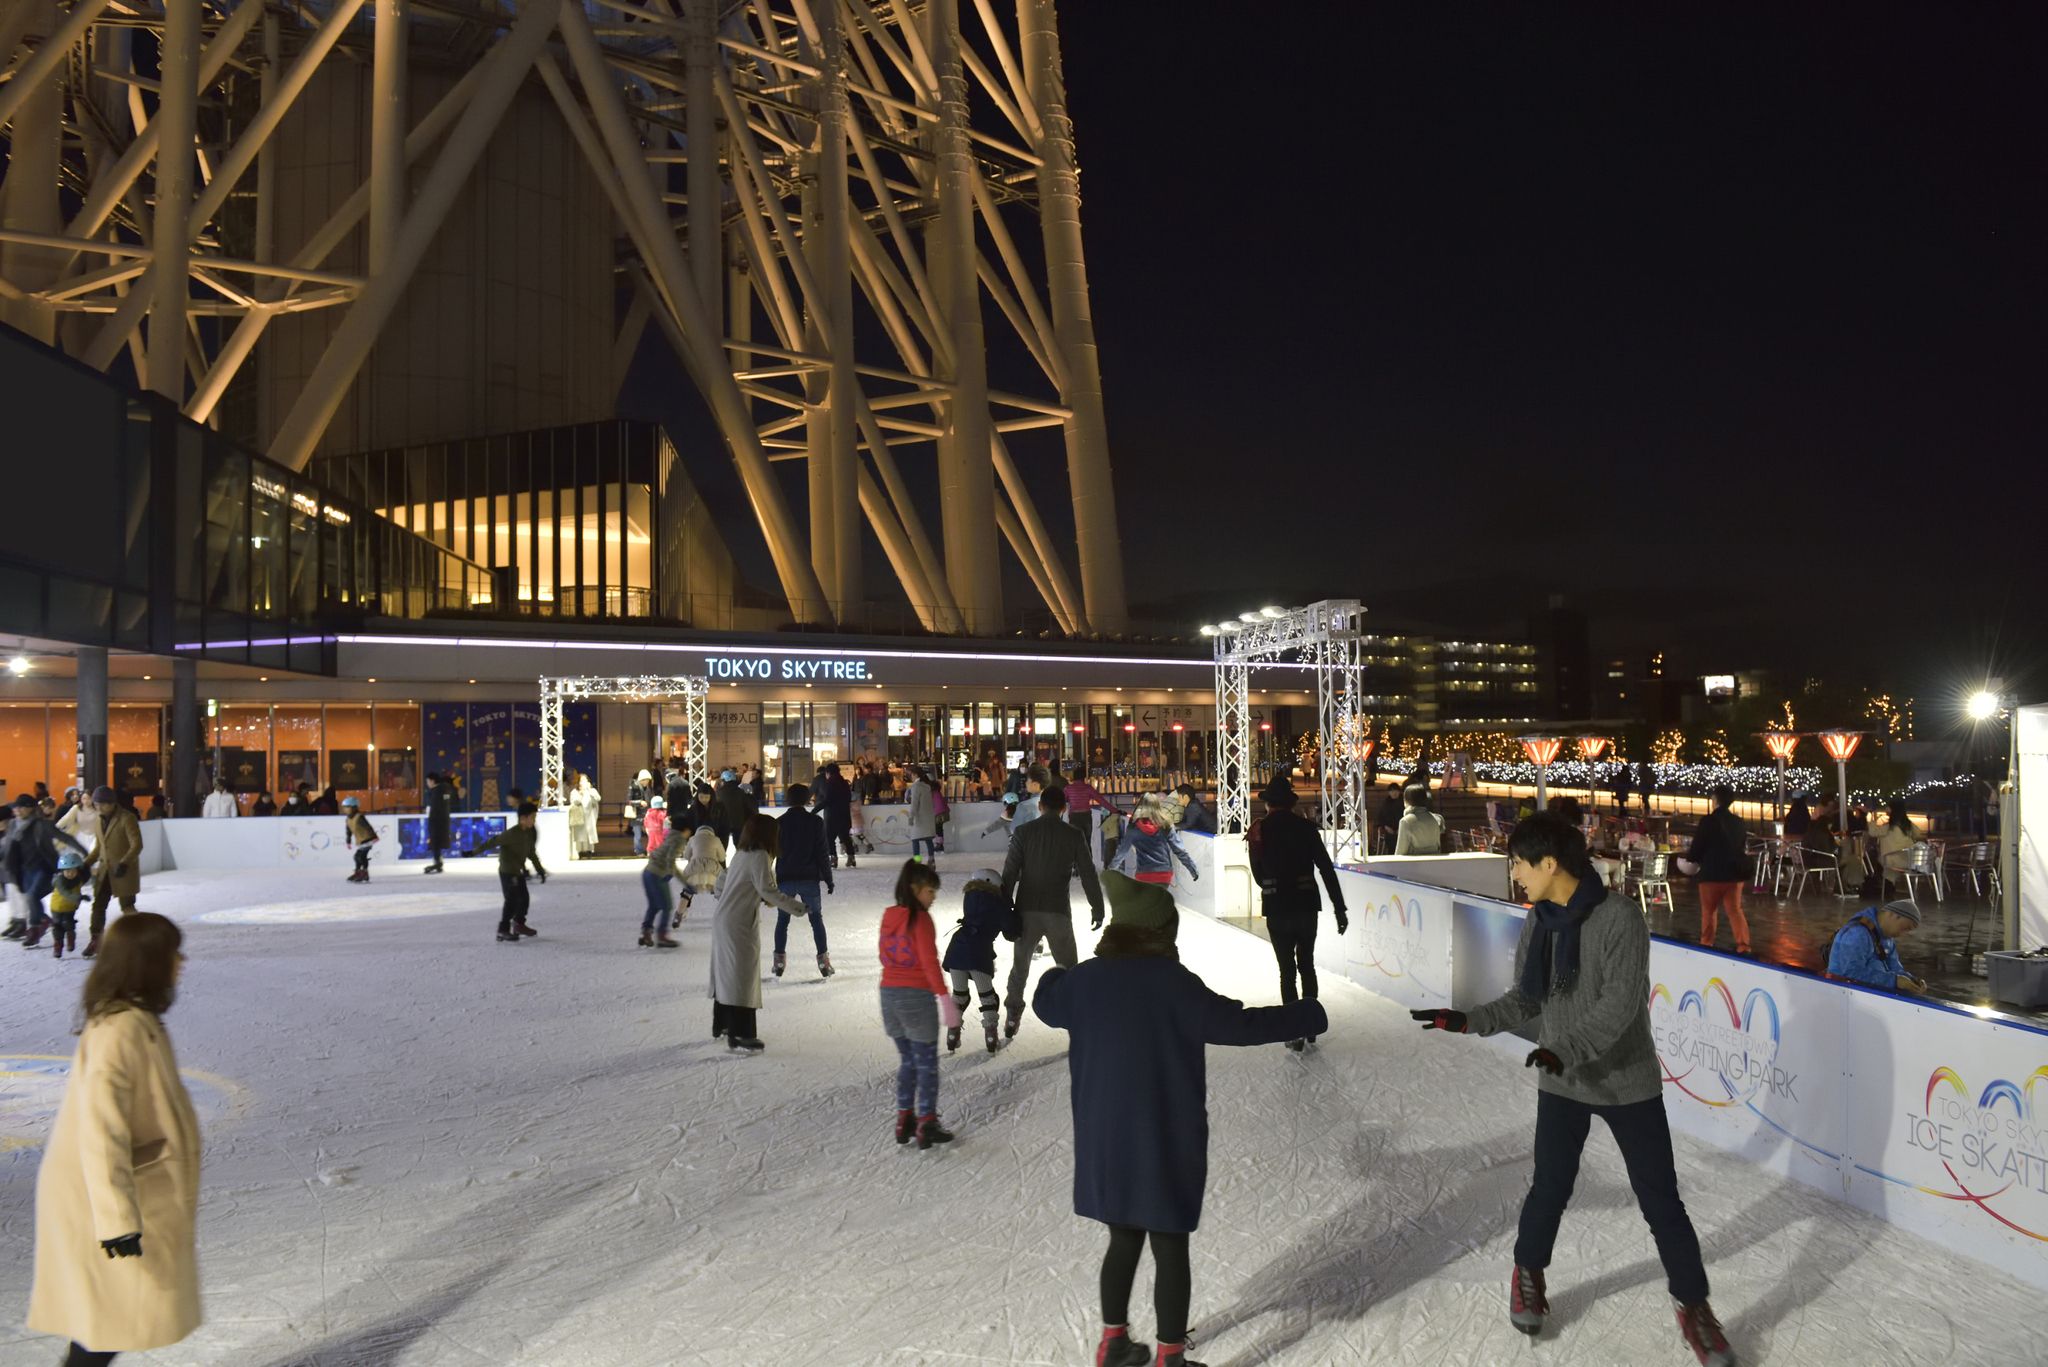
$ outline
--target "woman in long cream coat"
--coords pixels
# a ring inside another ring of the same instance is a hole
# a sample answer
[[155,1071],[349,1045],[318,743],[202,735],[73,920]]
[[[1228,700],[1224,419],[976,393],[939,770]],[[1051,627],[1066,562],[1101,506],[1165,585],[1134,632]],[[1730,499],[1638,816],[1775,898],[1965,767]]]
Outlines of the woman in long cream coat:
[[170,1007],[182,959],[180,931],[167,917],[134,912],[111,925],[85,987],[84,1024],[67,1086],[43,1155],[37,1183],[34,1273],[27,1327],[72,1340],[70,1363],[88,1366],[105,1362],[116,1352],[153,1350],[180,1342],[201,1320],[195,1235],[200,1169],[198,1124],[160,1015]]
[[738,838],[736,851],[726,868],[713,915],[710,994],[714,1002],[713,1037],[725,1036],[731,1049],[757,1053],[764,1047],[756,1034],[756,1012],[761,1004],[761,955],[760,906],[766,902],[799,917],[808,913],[800,900],[779,891],[772,871],[778,844],[778,827],[773,819],[757,814],[748,818]]

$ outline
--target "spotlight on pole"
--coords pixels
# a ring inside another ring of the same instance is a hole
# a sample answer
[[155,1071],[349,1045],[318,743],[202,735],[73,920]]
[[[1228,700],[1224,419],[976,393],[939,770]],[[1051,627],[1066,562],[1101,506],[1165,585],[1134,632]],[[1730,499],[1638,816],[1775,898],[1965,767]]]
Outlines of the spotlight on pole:
[[2001,700],[1997,693],[1989,690],[1980,690],[1971,695],[1966,704],[1967,714],[1972,721],[1982,722],[1995,718],[2001,710]]
[[30,670],[31,664],[28,658],[22,655],[17,655],[8,660],[8,668],[11,673],[17,676],[25,675]]
[[1200,627],[1199,631],[1201,636],[1208,638],[1212,638],[1220,634],[1218,626],[1206,624]]
[[1275,606],[1266,606],[1259,611],[1264,618],[1271,620],[1277,620],[1285,618],[1288,614],[1286,609]]

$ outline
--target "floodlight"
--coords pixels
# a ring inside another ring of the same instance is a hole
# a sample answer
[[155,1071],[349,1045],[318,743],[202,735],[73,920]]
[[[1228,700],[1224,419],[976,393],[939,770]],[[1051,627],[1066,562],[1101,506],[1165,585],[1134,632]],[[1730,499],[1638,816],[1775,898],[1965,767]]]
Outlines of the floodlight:
[[1240,614],[1238,620],[1243,623],[1253,624],[1258,623],[1264,620],[1259,612],[1248,611]]
[[2001,709],[2001,701],[1998,695],[1988,690],[1980,690],[1971,695],[1967,702],[1967,714],[1972,720],[1982,722],[1994,718]]
[[1284,619],[1288,614],[1286,609],[1275,606],[1266,606],[1259,611],[1264,618],[1275,620]]
[[1199,629],[1200,635],[1206,638],[1212,638],[1219,635],[1219,630],[1216,626],[1204,624]]
[[17,655],[8,660],[8,668],[11,673],[17,676],[26,674],[31,666],[29,659],[23,655]]

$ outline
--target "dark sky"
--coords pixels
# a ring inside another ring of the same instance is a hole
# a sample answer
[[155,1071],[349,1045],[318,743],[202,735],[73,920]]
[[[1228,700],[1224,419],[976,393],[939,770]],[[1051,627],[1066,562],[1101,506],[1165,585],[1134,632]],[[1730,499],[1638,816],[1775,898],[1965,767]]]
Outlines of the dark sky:
[[[1066,72],[1083,165],[1084,220],[1132,597],[1199,621],[1212,610],[1336,595],[1463,629],[1518,624],[1529,605],[1561,591],[1594,618],[1596,650],[1670,649],[1681,672],[1750,667],[1869,673],[1930,692],[1999,660],[2013,672],[2040,664],[2043,573],[2024,470],[2047,450],[2048,177],[2043,177],[2048,6],[1293,5],[1088,3],[1061,6]],[[1032,448],[1032,479],[1047,514],[1066,521],[1058,443]]]

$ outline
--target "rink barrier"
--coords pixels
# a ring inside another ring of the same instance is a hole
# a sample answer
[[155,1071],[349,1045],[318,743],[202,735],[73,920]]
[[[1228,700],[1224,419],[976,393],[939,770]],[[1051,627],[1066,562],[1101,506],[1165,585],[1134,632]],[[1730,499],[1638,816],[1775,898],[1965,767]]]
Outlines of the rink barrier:
[[[2048,1291],[2048,1031],[2026,1022],[1828,980],[1702,947],[1652,939],[1650,959],[1652,1029],[1672,1127]],[[1511,902],[1358,868],[1338,869],[1352,923],[1341,937],[1327,924],[1318,939],[1317,964],[1407,1008],[1467,1008],[1505,991],[1527,912]],[[1185,909],[1213,916],[1253,915],[1242,839],[1183,837],[1204,873],[1201,884],[1178,875],[1173,891]],[[1525,1038],[1502,1034],[1491,1043],[1519,1060],[1530,1046]]]
[[[139,870],[145,876],[167,871],[266,869],[327,865],[348,867],[353,854],[346,844],[344,816],[280,817],[176,818],[140,822],[143,844]],[[373,866],[426,861],[425,816],[417,813],[371,813],[367,819],[380,838],[374,848]],[[452,814],[455,857],[512,821],[510,812]],[[537,818],[539,854],[544,865],[558,867],[569,859],[566,813],[543,810]]]

